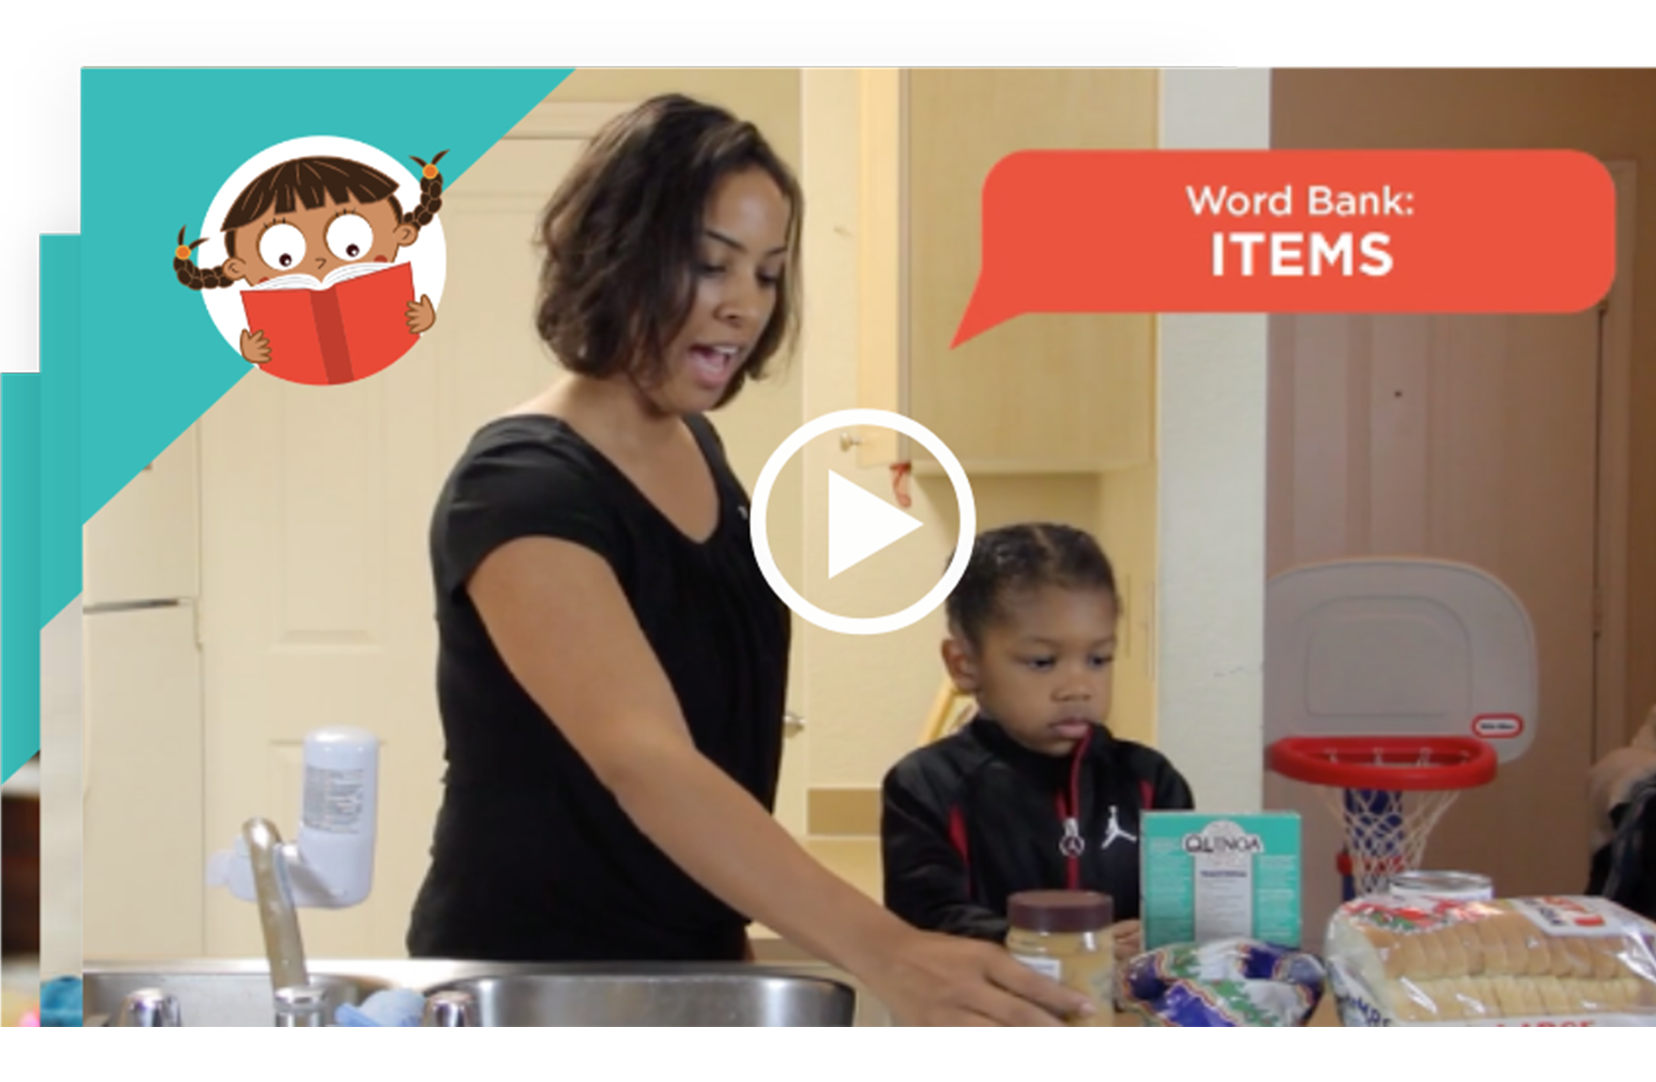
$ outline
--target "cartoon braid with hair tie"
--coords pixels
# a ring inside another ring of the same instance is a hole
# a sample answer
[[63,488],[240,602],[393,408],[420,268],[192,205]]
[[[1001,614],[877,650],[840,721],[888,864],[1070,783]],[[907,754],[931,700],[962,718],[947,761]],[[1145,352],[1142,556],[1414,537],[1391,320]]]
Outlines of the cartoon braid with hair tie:
[[[207,237],[185,242],[186,227],[181,227],[173,254],[173,269],[179,282],[194,291],[224,289],[243,281],[250,290],[297,285],[304,288],[326,287],[394,263],[400,250],[415,243],[422,228],[433,222],[442,204],[443,179],[438,167],[447,150],[428,161],[410,156],[421,168],[420,201],[405,212],[395,195],[399,182],[377,169],[352,159],[330,156],[309,156],[287,160],[264,171],[241,192],[226,214],[222,227],[227,258],[218,267],[200,267],[191,256]],[[241,333],[240,352],[248,362],[263,365],[272,360],[272,345],[262,328],[250,327]],[[435,306],[427,295],[408,302],[403,318],[410,334],[421,335],[435,324]]]

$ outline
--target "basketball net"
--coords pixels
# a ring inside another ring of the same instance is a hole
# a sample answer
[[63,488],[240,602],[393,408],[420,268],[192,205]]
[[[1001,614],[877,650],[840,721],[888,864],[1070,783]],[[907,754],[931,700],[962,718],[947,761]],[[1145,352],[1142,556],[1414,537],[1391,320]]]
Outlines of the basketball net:
[[1336,820],[1343,825],[1354,888],[1358,897],[1385,892],[1393,875],[1420,869],[1430,833],[1459,794],[1457,790],[1405,792],[1390,790],[1358,790],[1322,786],[1317,789]]

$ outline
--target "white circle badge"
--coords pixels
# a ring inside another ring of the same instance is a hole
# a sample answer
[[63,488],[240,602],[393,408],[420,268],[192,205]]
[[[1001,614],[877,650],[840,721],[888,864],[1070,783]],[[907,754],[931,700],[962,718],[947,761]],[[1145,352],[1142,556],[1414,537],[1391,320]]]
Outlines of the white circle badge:
[[[958,459],[938,437],[912,418],[887,411],[863,408],[838,411],[818,417],[797,429],[771,454],[758,479],[752,501],[750,527],[753,548],[762,573],[775,593],[797,614],[821,629],[845,634],[874,635],[898,631],[918,622],[937,608],[960,581],[968,565],[976,532],[975,503],[967,476]],[[789,584],[780,571],[770,549],[766,530],[768,501],[783,466],[810,440],[837,428],[863,425],[893,429],[919,442],[937,457],[954,489],[959,512],[959,530],[954,556],[942,578],[923,598],[899,612],[875,617],[856,618],[832,614],[810,603]]]

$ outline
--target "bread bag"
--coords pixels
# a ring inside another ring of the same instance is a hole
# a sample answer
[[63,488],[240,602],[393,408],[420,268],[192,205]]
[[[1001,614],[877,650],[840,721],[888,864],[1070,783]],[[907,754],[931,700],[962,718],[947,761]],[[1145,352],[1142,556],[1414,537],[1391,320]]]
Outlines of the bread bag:
[[1346,903],[1331,918],[1323,955],[1343,1025],[1656,1026],[1656,927],[1603,898],[1575,896],[1518,898],[1478,901],[1402,899],[1378,896]]

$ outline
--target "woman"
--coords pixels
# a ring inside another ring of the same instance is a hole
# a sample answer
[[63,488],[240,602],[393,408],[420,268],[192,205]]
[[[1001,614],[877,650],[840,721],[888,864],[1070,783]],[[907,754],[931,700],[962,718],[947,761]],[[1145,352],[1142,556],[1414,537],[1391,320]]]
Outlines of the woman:
[[796,180],[751,124],[678,95],[652,100],[600,132],[545,212],[540,334],[571,375],[478,431],[442,490],[430,534],[440,643],[438,680],[449,767],[430,871],[416,904],[408,945],[412,956],[523,961],[736,961],[748,956],[747,916],[860,979],[905,1023],[1051,1025],[1085,1001],[1017,963],[999,947],[915,931],[812,860],[771,816],[781,754],[790,615],[765,583],[750,545],[746,496],[705,413],[731,401],[795,332],[802,200]]

